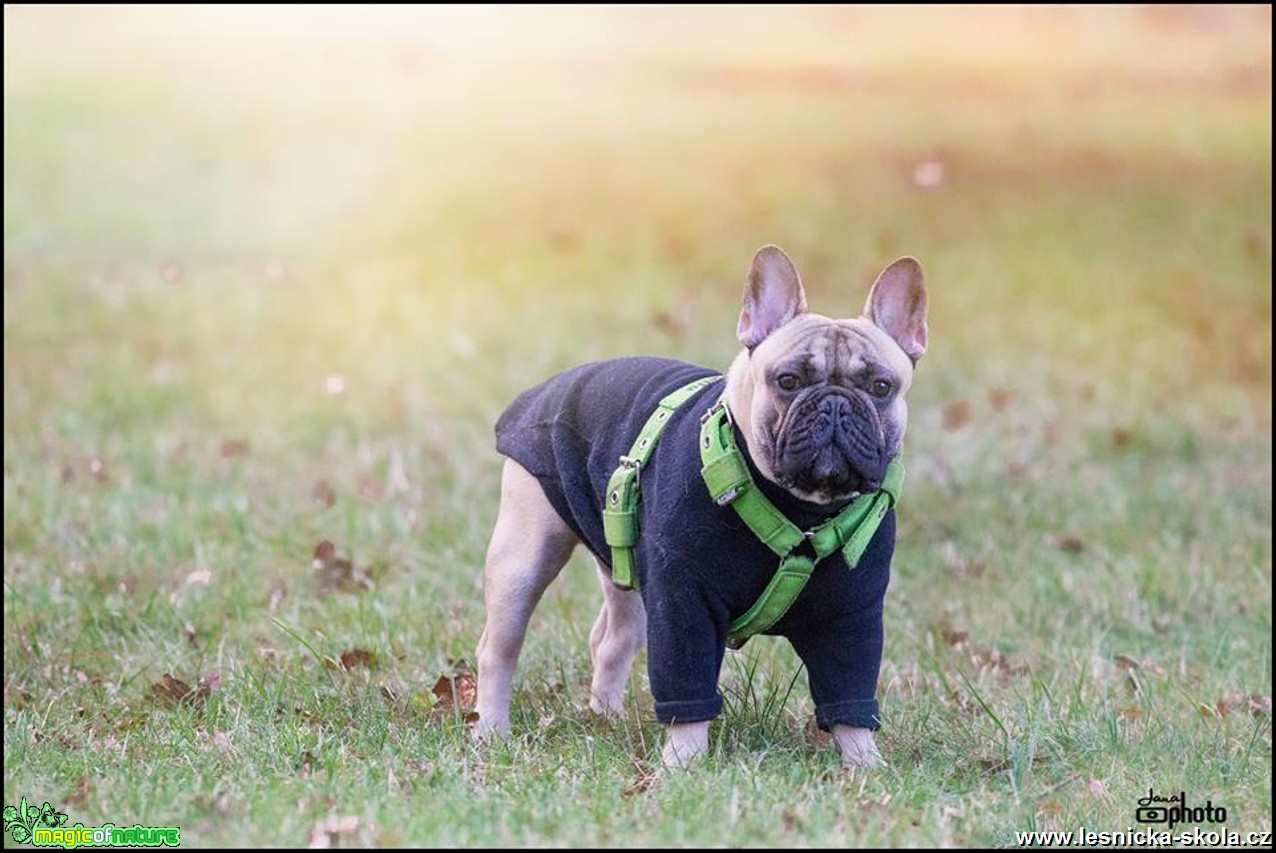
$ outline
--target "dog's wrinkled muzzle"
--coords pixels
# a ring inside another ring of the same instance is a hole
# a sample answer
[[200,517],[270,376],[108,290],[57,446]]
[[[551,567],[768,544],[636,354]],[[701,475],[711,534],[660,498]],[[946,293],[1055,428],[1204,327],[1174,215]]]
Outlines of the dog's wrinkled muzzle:
[[796,399],[785,417],[777,450],[778,468],[797,486],[807,491],[838,495],[853,491],[868,492],[880,487],[889,460],[876,407],[867,396],[857,391],[834,388],[812,389]]

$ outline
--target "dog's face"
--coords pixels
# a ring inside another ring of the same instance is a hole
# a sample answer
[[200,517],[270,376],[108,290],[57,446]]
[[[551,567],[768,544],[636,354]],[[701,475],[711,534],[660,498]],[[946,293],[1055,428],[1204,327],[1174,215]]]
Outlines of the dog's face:
[[911,257],[900,258],[883,271],[870,291],[862,317],[834,319],[809,312],[798,272],[779,248],[766,245],[755,254],[748,276],[737,334],[744,348],[728,370],[727,406],[747,441],[750,456],[762,475],[802,500],[820,504],[840,503],[879,487],[890,459],[899,452],[907,421],[905,395],[911,384],[914,366],[927,347],[926,292],[921,266]]

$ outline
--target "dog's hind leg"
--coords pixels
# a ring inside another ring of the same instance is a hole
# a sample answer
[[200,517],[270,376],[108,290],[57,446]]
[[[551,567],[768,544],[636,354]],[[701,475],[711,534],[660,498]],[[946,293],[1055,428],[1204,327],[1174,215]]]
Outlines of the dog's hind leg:
[[513,677],[530,617],[545,590],[565,564],[579,540],[553,508],[534,476],[510,459],[503,468],[499,513],[487,553],[484,578],[486,622],[478,647],[477,709],[479,716],[474,733],[480,738],[509,731],[509,708]]
[[622,710],[626,686],[633,662],[646,637],[646,615],[639,592],[622,590],[611,582],[607,569],[600,562],[598,566],[604,594],[603,607],[590,633],[590,650],[594,669],[591,687],[590,709],[599,714],[615,714]]

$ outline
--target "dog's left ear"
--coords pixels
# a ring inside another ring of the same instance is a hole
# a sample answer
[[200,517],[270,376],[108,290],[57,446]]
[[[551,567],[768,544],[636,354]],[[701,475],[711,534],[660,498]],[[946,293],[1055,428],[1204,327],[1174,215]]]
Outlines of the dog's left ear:
[[766,245],[759,249],[753,258],[745,285],[743,303],[737,330],[738,339],[747,348],[752,349],[777,329],[808,310],[805,294],[797,271],[785,252],[773,245]]
[[866,301],[864,316],[885,332],[895,341],[914,363],[920,358],[927,348],[928,330],[926,317],[927,307],[927,295],[922,268],[916,259],[906,256],[895,261],[882,272],[873,286]]

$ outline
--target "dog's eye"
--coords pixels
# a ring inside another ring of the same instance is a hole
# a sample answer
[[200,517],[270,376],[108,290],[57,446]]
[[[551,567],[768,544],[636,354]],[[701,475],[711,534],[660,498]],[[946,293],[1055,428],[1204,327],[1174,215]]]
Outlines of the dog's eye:
[[796,374],[790,373],[782,373],[775,380],[778,387],[782,390],[789,392],[797,390],[801,385],[801,379]]
[[879,398],[885,398],[889,396],[893,390],[893,385],[889,380],[883,379],[876,379],[871,383],[870,390],[873,395]]

